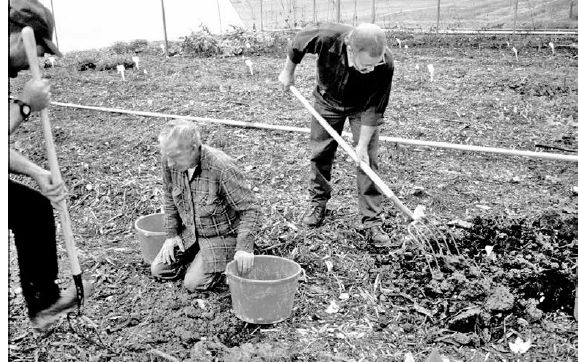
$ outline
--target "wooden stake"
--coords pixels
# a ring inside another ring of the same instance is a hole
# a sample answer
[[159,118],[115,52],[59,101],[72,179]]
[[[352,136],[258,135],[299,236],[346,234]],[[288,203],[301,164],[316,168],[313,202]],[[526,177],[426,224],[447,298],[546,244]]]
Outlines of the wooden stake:
[[165,54],[168,59],[169,56],[169,49],[167,33],[166,26],[165,11],[164,4],[164,0],[161,0],[162,13],[163,27],[164,32],[165,48]]
[[376,19],[376,0],[372,0],[372,18],[371,22],[374,23],[375,23]]
[[317,22],[316,4],[316,0],[313,0],[313,23],[316,24]]
[[513,32],[514,36],[516,33],[517,22],[518,4],[519,1],[517,0],[515,0],[514,21]]
[[263,0],[260,0],[260,29],[262,33],[264,29],[263,20]]
[[441,4],[441,0],[438,0],[437,5],[437,15],[436,30],[436,34],[437,34],[439,30],[440,14]]
[[57,35],[56,26],[56,22],[54,9],[53,4],[53,0],[51,0],[51,5],[52,15],[55,23],[54,28],[54,33],[55,37],[56,47],[59,48],[59,44]]
[[222,22],[220,8],[219,0],[216,1],[218,14],[219,22],[219,29],[221,35],[223,33],[222,26]]

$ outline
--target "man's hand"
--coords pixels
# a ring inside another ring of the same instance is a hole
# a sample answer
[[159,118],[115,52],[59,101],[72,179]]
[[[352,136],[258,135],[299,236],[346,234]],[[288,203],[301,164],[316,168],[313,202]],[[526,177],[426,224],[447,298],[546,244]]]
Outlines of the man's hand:
[[294,73],[285,69],[279,74],[278,79],[282,86],[283,90],[287,91],[291,85],[294,85],[295,79]]
[[66,197],[66,190],[64,182],[55,183],[52,178],[51,173],[46,170],[42,169],[37,172],[35,172],[32,176],[38,184],[42,194],[46,197],[56,206]]
[[178,247],[181,252],[184,252],[185,250],[183,241],[181,237],[177,235],[177,236],[170,238],[166,239],[159,253],[161,261],[166,264],[171,264],[175,262],[175,258],[174,253],[175,247]]
[[356,154],[358,159],[357,166],[360,167],[362,162],[369,164],[369,159],[367,146],[363,147],[365,146],[358,144],[355,148]]
[[51,98],[50,86],[49,81],[45,79],[37,80],[32,79],[25,84],[23,91],[21,95],[20,100],[31,106],[31,111],[36,112],[40,111],[45,108],[50,104]]
[[238,271],[240,275],[242,275],[250,272],[253,267],[254,259],[254,255],[255,254],[240,250],[235,253],[234,258],[236,262]]

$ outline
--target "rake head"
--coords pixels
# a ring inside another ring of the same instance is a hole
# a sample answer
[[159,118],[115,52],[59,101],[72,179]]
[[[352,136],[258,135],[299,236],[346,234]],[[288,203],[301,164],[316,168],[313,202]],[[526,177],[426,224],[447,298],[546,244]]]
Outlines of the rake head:
[[[433,278],[437,278],[437,276],[441,275],[440,260],[447,260],[452,256],[456,256],[461,257],[461,254],[451,234],[438,219],[431,216],[421,215],[409,224],[407,228],[408,233],[411,238],[416,244],[425,258],[429,269]],[[435,265],[435,271],[432,265],[432,258]]]

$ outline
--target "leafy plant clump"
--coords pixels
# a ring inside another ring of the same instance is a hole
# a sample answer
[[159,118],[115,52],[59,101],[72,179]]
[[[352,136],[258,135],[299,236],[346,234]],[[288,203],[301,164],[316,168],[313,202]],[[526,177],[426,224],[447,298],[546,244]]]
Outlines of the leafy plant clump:
[[181,50],[183,54],[191,56],[198,56],[202,57],[219,56],[227,57],[231,56],[265,54],[281,54],[285,51],[287,43],[285,34],[281,32],[277,33],[261,33],[254,31],[249,31],[240,27],[233,26],[232,29],[221,35],[211,33],[206,26],[202,26],[200,31],[196,31],[185,37],[181,45]]
[[137,54],[145,51],[149,48],[149,44],[147,40],[142,39],[138,39],[128,42],[117,42],[112,45],[111,50],[116,54],[124,54],[135,53]]

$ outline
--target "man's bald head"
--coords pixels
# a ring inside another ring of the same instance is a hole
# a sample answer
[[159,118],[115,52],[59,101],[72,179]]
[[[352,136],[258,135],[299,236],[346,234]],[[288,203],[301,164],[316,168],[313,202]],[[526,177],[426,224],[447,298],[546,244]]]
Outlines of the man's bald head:
[[386,39],[385,34],[381,28],[375,24],[363,23],[355,27],[348,36],[347,44],[356,52],[367,52],[372,57],[379,57],[383,55],[385,50]]

